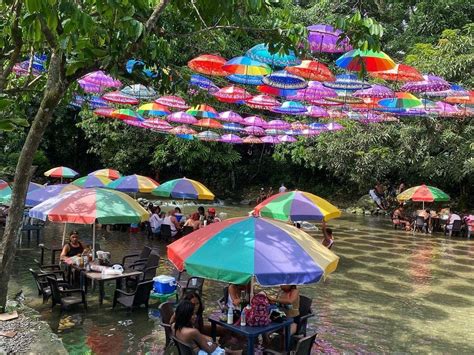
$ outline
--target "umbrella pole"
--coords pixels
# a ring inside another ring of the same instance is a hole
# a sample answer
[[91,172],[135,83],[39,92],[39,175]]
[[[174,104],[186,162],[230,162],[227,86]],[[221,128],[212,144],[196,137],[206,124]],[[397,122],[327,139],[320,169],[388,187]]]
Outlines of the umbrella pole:
[[250,292],[250,296],[249,301],[251,301],[254,295],[254,288],[255,282],[254,277],[253,275],[251,279]]
[[92,239],[93,247],[92,245],[93,253],[93,260],[95,260],[95,255],[96,249],[95,251],[96,243],[95,244],[96,236],[96,229],[95,220],[93,223],[93,241]]
[[65,223],[63,232],[62,241],[62,247],[63,247],[65,243],[65,239],[67,227],[67,223]]
[[424,203],[424,201],[422,201],[422,206],[423,210],[425,210]]

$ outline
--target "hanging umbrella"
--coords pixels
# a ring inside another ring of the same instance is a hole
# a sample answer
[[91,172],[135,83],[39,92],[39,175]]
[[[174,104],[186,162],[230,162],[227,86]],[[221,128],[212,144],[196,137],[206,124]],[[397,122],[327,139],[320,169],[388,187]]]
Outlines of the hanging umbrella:
[[133,84],[135,85],[131,85],[124,87],[121,91],[122,93],[126,95],[131,96],[140,100],[146,100],[155,98],[157,95],[156,91],[152,88],[147,87],[141,84]]
[[30,206],[35,206],[51,198],[64,193],[82,189],[76,185],[66,184],[58,184],[56,185],[48,185],[43,188],[37,189],[27,193],[25,203],[25,205]]
[[272,120],[267,123],[266,127],[270,129],[283,130],[290,129],[291,126],[290,123],[282,120]]
[[[196,231],[184,237],[168,246],[168,259],[180,270],[186,270],[190,275],[221,281],[239,284],[247,284],[255,279],[261,286],[274,286],[284,284],[298,285],[318,282],[336,269],[339,258],[309,235],[301,230],[282,222],[263,218],[246,217],[228,219]],[[232,250],[232,253],[222,253],[223,250]]]
[[[305,129],[301,131],[301,135],[306,136],[315,136],[321,133],[321,131],[311,129],[310,127],[309,129]],[[287,136],[289,135],[284,135]],[[280,139],[281,141],[281,138]]]
[[222,124],[216,120],[208,118],[202,118],[204,119],[200,119],[195,125],[201,127],[210,128],[219,129],[223,128]]
[[285,70],[281,70],[283,71],[278,71],[270,74],[262,78],[263,83],[269,86],[281,89],[292,90],[304,89],[308,85],[305,79],[299,76],[290,73]]
[[327,131],[328,129],[326,125],[326,124],[318,122],[314,122],[310,124],[309,127],[312,130],[321,131]]
[[258,91],[269,95],[285,97],[296,95],[298,92],[298,90],[290,89],[283,89],[274,87],[267,85],[258,85],[257,88]]
[[[29,216],[35,218],[45,221],[47,219],[53,222],[68,223],[93,224],[93,255],[95,255],[95,223],[108,224],[139,223],[148,220],[149,214],[139,203],[129,196],[123,193],[116,191],[98,188],[91,188],[67,192],[61,195],[56,196],[36,206],[29,211]],[[64,234],[63,236],[63,245],[64,243]]]
[[345,128],[341,125],[335,122],[331,122],[326,125],[328,131],[336,131],[344,129]]
[[294,130],[299,130],[308,129],[309,127],[308,125],[299,121],[296,121],[291,123],[291,129]]
[[261,43],[251,48],[246,52],[246,56],[258,61],[264,63],[274,66],[282,67],[292,65],[296,65],[301,62],[296,56],[294,52],[290,50],[288,54],[270,53],[269,49],[267,44]]
[[121,176],[120,172],[117,170],[105,168],[106,169],[103,169],[97,170],[88,174],[90,176],[92,175],[101,177],[105,177],[111,180],[114,180],[120,178]]
[[388,70],[373,72],[368,72],[372,77],[392,81],[422,81],[424,76],[420,73],[413,67],[403,64],[396,64],[394,68]]
[[363,103],[363,100],[359,98],[355,97],[353,97],[351,91],[343,90],[339,90],[337,91],[338,95],[337,97],[330,97],[326,98],[327,101],[331,101],[346,104],[352,104]]
[[168,115],[166,119],[170,122],[186,124],[196,124],[198,120],[193,116],[185,112],[181,111],[180,111]]
[[118,80],[115,79],[109,75],[102,71],[95,71],[85,75],[79,79],[80,81],[91,84],[96,85],[103,90],[109,88],[118,88],[122,86],[122,83]]
[[231,122],[226,122],[222,124],[224,130],[232,131],[237,132],[238,132],[242,131],[244,127],[240,124]]
[[348,52],[344,54],[336,60],[336,65],[347,70],[354,71],[360,71],[362,68],[362,64],[363,64],[367,72],[374,72],[388,70],[395,68],[395,63],[388,55],[381,51],[365,50],[356,49]]
[[272,144],[277,144],[281,143],[277,137],[273,136],[264,136],[260,138],[263,143]]
[[474,91],[469,91],[468,95],[464,96],[454,96],[445,98],[444,101],[449,102],[447,103],[460,104],[473,105],[474,103]]
[[205,141],[217,141],[220,139],[220,135],[215,132],[211,131],[204,131],[199,133],[195,136],[200,140]]
[[334,120],[339,119],[343,119],[347,118],[347,114],[345,111],[339,110],[328,110],[329,117]]
[[404,201],[411,200],[415,202],[423,202],[423,210],[424,208],[424,203],[427,202],[450,201],[450,197],[445,193],[441,190],[435,187],[429,186],[424,184],[422,185],[413,187],[408,189],[396,196],[399,201]]
[[223,65],[226,64],[226,59],[222,57],[216,55],[212,55],[204,54],[206,55],[201,55],[193,59],[188,62],[188,67],[194,71],[202,74],[220,76],[225,76],[229,73],[223,69]]
[[263,76],[261,75],[248,75],[238,74],[234,74],[226,77],[229,81],[241,84],[250,85],[261,85]]
[[325,118],[329,117],[327,110],[318,106],[308,106],[306,107],[307,111],[306,115],[310,117],[317,118]]
[[289,66],[284,69],[290,73],[309,80],[322,81],[334,81],[335,77],[334,76],[326,65],[317,61],[311,60],[303,60],[300,65],[294,66]]
[[129,109],[120,109],[113,111],[111,115],[114,119],[115,118],[123,120],[127,120],[144,121],[144,119],[140,114],[133,110]]
[[337,97],[337,92],[333,89],[326,87],[321,83],[316,81],[309,81],[307,89],[299,90],[296,95],[288,96],[288,99],[298,101],[308,101],[328,98],[331,97]]
[[402,86],[401,90],[410,92],[415,93],[419,93],[439,91],[448,90],[451,86],[447,81],[442,78],[438,76],[432,75],[423,75],[424,81],[409,82]]
[[81,79],[80,79],[77,81],[82,90],[86,93],[97,93],[97,94],[101,93],[106,89],[98,85],[90,83]]
[[308,35],[308,41],[311,51],[315,52],[334,53],[342,53],[348,51],[352,49],[352,47],[349,43],[349,39],[346,37],[340,40],[340,36],[343,32],[337,29],[332,26],[324,24],[316,24],[308,27],[309,34]]
[[44,173],[44,176],[56,178],[73,178],[78,175],[79,175],[79,173],[70,168],[62,166],[58,167],[56,167],[49,170]]
[[326,87],[331,88],[337,90],[356,90],[369,88],[371,85],[366,82],[362,81],[358,79],[357,75],[353,74],[341,74],[336,76],[336,80],[333,82],[326,82],[322,84]]
[[248,134],[250,135],[259,136],[263,136],[265,135],[265,131],[262,127],[256,126],[246,126],[243,131]]
[[262,118],[258,116],[247,116],[249,117],[245,117],[243,121],[241,122],[243,125],[250,126],[256,126],[265,128],[267,126],[267,122]]
[[172,180],[165,182],[158,187],[153,190],[152,194],[157,196],[169,198],[184,199],[210,200],[214,200],[215,196],[208,188],[201,183],[197,181],[189,179],[186,177]]
[[266,110],[270,109],[277,106],[280,106],[280,102],[276,99],[270,96],[266,95],[257,95],[246,101],[246,105],[252,108]]
[[72,182],[73,185],[83,188],[104,187],[112,181],[112,180],[106,177],[99,176],[93,175],[88,175],[77,179]]
[[110,107],[107,107],[103,108],[98,108],[93,111],[94,114],[98,116],[110,118],[113,118],[112,113],[117,109]]
[[409,108],[419,106],[423,103],[413,95],[409,93],[405,92],[397,92],[394,98],[389,98],[380,100],[378,104],[384,108],[406,109]]
[[193,135],[197,133],[195,130],[185,125],[181,125],[176,127],[175,127],[168,131],[170,134],[181,135]]
[[190,83],[191,86],[195,86],[201,89],[207,90],[210,94],[211,93],[218,91],[219,89],[213,82],[213,81],[201,75],[195,74],[191,76]]
[[285,134],[285,129],[278,129],[272,128],[268,128],[266,129],[265,130],[265,134],[268,135],[281,135]]
[[139,101],[134,97],[127,95],[124,94],[119,91],[114,91],[105,94],[101,97],[105,100],[113,103],[122,104],[126,104],[135,105],[139,103]]
[[394,96],[394,92],[389,88],[385,86],[375,84],[371,87],[366,89],[357,90],[353,95],[354,97],[359,98],[376,98],[380,99],[385,98],[389,98]]
[[462,87],[458,85],[452,85],[449,89],[441,91],[429,91],[424,93],[425,96],[437,97],[462,96],[469,96],[469,92],[467,91]]
[[256,137],[252,135],[248,135],[250,136],[243,137],[243,143],[248,144],[261,144],[263,143],[260,138]]
[[[297,139],[292,136],[288,135],[280,135],[276,138],[282,143],[292,143],[297,141]],[[304,134],[303,132],[303,135],[311,135],[309,134]]]
[[143,126],[150,129],[158,131],[167,131],[173,128],[168,122],[162,119],[154,118],[150,119],[148,119],[144,121],[143,122]]
[[220,89],[213,94],[219,101],[229,103],[235,103],[240,101],[244,101],[252,98],[252,95],[242,88],[232,85]]
[[302,191],[292,191],[276,194],[268,198],[255,207],[254,213],[259,216],[277,219],[285,221],[315,221],[319,222],[341,217],[341,211],[333,205],[320,197],[310,193]]
[[183,110],[187,109],[190,107],[186,104],[185,100],[180,97],[176,96],[164,96],[155,100],[156,103],[169,107],[178,109]]
[[333,106],[331,107],[337,106],[341,106],[344,104],[340,102],[335,102],[324,99],[311,99],[306,101],[314,105],[321,106]]
[[234,134],[226,134],[221,136],[220,142],[232,144],[238,144],[243,143],[243,142],[242,138]]
[[[303,130],[307,128],[308,127],[301,129],[292,129],[284,131],[284,134],[287,135],[298,136],[303,134]],[[298,124],[301,124],[299,121]]]
[[222,68],[230,74],[253,75],[266,75],[271,73],[271,68],[267,64],[257,61],[245,56],[240,56],[242,57],[237,57],[230,60],[225,63]]
[[146,117],[150,117],[165,116],[171,113],[167,107],[163,105],[156,103],[149,103],[142,105],[138,108],[137,112],[141,115]]
[[141,121],[136,119],[125,119],[121,121],[130,126],[141,128],[143,128],[145,127],[144,124],[145,121]]
[[197,118],[212,118],[216,119],[220,116],[219,115],[216,110],[212,107],[208,105],[204,104],[200,104],[192,107],[185,112]]
[[98,96],[91,96],[86,100],[88,104],[91,109],[101,108],[105,108],[109,107],[109,105],[105,100]]
[[112,182],[107,185],[108,188],[124,192],[139,193],[149,193],[159,185],[159,183],[152,179],[148,177],[134,174],[132,175],[124,176]]
[[298,115],[307,113],[307,110],[305,106],[299,102],[295,101],[285,101],[278,107],[272,108],[272,111],[275,112],[283,114],[294,115]]
[[218,119],[225,122],[237,123],[241,123],[243,120],[243,119],[238,113],[231,111],[227,111],[219,113]]

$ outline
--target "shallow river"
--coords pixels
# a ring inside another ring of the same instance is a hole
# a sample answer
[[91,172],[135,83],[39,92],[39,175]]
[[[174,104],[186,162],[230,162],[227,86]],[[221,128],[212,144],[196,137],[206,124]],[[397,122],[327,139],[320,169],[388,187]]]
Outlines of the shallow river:
[[[393,352],[413,352],[474,353],[474,240],[458,239],[445,239],[441,233],[430,236],[392,229],[388,217],[381,217],[346,215],[328,224],[334,229],[335,243],[333,250],[341,258],[338,269],[325,282],[300,288],[300,292],[313,298],[313,310],[317,316],[310,320],[311,331],[318,331],[318,347],[325,352],[355,352],[370,353]],[[18,252],[11,280],[11,294],[22,288],[27,298],[26,303],[38,310],[43,318],[62,339],[70,353],[116,354],[160,351],[164,342],[164,333],[159,325],[157,306],[154,300],[148,312],[141,310],[129,314],[123,309],[111,310],[113,283],[106,287],[106,300],[101,308],[98,304],[98,292],[88,295],[89,311],[83,312],[80,306],[70,311],[60,313],[59,306],[52,310],[48,304],[43,305],[37,293],[29,268],[34,266],[33,258],[39,258],[39,250],[33,245],[29,249],[25,243]],[[104,250],[111,251],[113,260],[119,261],[123,255],[140,249],[145,244],[151,244],[162,256],[166,255],[165,244],[158,241],[148,241],[145,235],[100,231],[98,241]],[[204,301],[208,311],[215,309],[222,292],[222,284],[206,281],[204,289]],[[45,229],[45,244],[49,246],[53,239],[60,242],[62,226],[50,224]],[[248,208],[228,207],[218,209],[234,216],[245,215]],[[172,267],[165,261],[160,267],[159,274],[173,274]],[[90,227],[77,226],[82,238],[92,233]],[[319,231],[315,237],[321,240]]]

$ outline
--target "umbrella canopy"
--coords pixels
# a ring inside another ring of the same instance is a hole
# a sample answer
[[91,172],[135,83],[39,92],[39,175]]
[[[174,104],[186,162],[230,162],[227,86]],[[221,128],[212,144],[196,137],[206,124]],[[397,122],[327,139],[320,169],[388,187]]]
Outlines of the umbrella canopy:
[[184,110],[184,109],[188,109],[190,107],[186,104],[185,100],[180,97],[176,96],[164,96],[155,100],[156,103],[169,107]]
[[287,221],[327,221],[341,216],[341,211],[335,206],[320,197],[310,193],[302,191],[293,191],[276,194],[268,198],[255,207],[254,213],[263,217],[267,217]]
[[219,113],[218,119],[225,122],[236,123],[242,123],[243,119],[239,114],[233,111],[227,111]]
[[345,128],[341,125],[335,122],[331,122],[327,124],[326,127],[328,131],[336,131],[344,129]]
[[385,86],[379,85],[373,85],[372,87],[365,89],[357,90],[353,95],[354,97],[359,98],[378,98],[380,99],[385,98],[389,98],[394,96],[394,92],[389,88]]
[[142,125],[147,128],[154,130],[161,131],[167,131],[173,128],[168,122],[162,119],[156,118],[152,118],[147,120],[143,121]]
[[191,77],[190,81],[190,85],[198,87],[198,88],[206,90],[211,93],[215,92],[219,89],[214,83],[211,79],[208,78],[201,75],[195,74],[194,73]]
[[243,121],[241,122],[243,125],[250,126],[266,127],[267,125],[267,121],[266,121],[262,118],[258,116],[247,116],[249,117],[245,117]]
[[30,210],[29,215],[34,218],[56,222],[71,223],[92,224],[96,222],[104,224],[129,223],[138,223],[148,220],[149,214],[139,203],[129,196],[118,191],[95,188],[67,192],[61,195],[56,196],[38,205]]
[[114,119],[115,118],[123,120],[129,120],[144,121],[144,119],[140,114],[135,111],[131,109],[120,109],[113,111],[111,115]]
[[287,97],[292,100],[301,101],[308,101],[328,98],[329,97],[337,97],[337,92],[333,89],[326,87],[321,83],[316,81],[309,81],[307,89],[299,90],[296,95],[291,96]]
[[112,182],[107,185],[108,188],[120,191],[137,193],[138,192],[145,193],[149,193],[159,185],[159,183],[152,179],[148,177],[134,174],[132,175],[124,176]]
[[206,141],[217,141],[220,139],[220,135],[215,132],[211,131],[207,130],[209,131],[204,131],[197,134],[196,136],[199,140]]
[[196,231],[184,237],[168,246],[168,259],[180,270],[186,269],[190,275],[221,281],[239,284],[249,283],[254,277],[261,286],[274,286],[284,284],[293,284],[291,285],[314,283],[325,277],[336,269],[339,259],[336,255],[316,241],[306,233],[285,223],[269,219],[252,217],[241,217],[228,219]]
[[336,80],[333,82],[327,82],[323,83],[324,86],[330,88],[337,90],[356,90],[369,88],[371,85],[366,82],[362,81],[358,79],[357,75],[353,74],[341,74],[336,76]]
[[281,89],[286,89],[295,90],[302,89],[306,88],[308,84],[305,79],[299,76],[292,74],[285,70],[281,70],[283,71],[278,71],[273,73],[266,76],[262,79],[263,83],[269,86]]
[[310,80],[321,81],[334,81],[335,77],[334,76],[326,65],[317,61],[311,60],[303,60],[300,65],[290,67],[286,67],[285,70],[290,73]]
[[[288,135],[280,135],[276,138],[282,143],[292,143],[297,141],[297,139],[292,136]],[[304,135],[313,135],[314,133],[305,132],[307,133]],[[307,129],[306,131],[308,131]]]
[[193,116],[185,112],[181,111],[168,115],[166,119],[170,122],[186,124],[196,124],[198,120]]
[[81,188],[75,185],[67,184],[59,184],[55,185],[48,185],[43,188],[37,189],[27,193],[25,203],[28,206],[35,206],[51,198],[70,191],[80,190]]
[[271,68],[266,64],[252,59],[244,56],[240,56],[232,59],[228,61],[224,64],[222,68],[230,74],[251,75],[255,76],[256,75],[266,75],[271,73]]
[[272,53],[270,52],[267,44],[262,43],[255,46],[251,48],[246,52],[246,56],[258,61],[268,64],[272,66],[277,66],[282,67],[290,65],[296,65],[301,62],[296,56],[294,52],[290,50],[288,54]]
[[220,76],[225,76],[229,74],[223,69],[223,65],[226,63],[226,59],[220,56],[215,55],[211,55],[205,54],[206,55],[201,55],[193,59],[188,62],[188,67],[192,69],[193,71],[198,72],[202,74]]
[[394,98],[389,98],[380,100],[378,104],[383,107],[386,108],[405,109],[418,106],[422,104],[421,100],[409,93],[405,92],[397,92]]
[[181,135],[193,135],[197,133],[195,130],[185,125],[181,125],[171,129],[168,131],[170,134]]
[[248,135],[250,136],[243,137],[243,143],[248,144],[259,144],[263,143],[260,138],[259,138],[252,135]]
[[291,126],[290,123],[282,120],[278,120],[272,120],[267,123],[266,127],[270,129],[282,130],[289,129],[290,129]]
[[138,99],[146,99],[144,100],[156,98],[157,94],[156,91],[152,88],[147,87],[141,84],[133,84],[135,85],[130,85],[123,88],[121,91],[123,94],[131,96]]
[[270,109],[277,106],[280,106],[280,102],[276,99],[270,96],[266,95],[257,95],[246,101],[246,105],[252,108],[266,110]]
[[167,107],[161,104],[155,103],[149,103],[142,105],[138,108],[137,112],[141,115],[143,116],[150,117],[165,116],[171,113]]
[[261,85],[263,76],[261,75],[248,75],[238,74],[234,74],[226,77],[229,81],[241,84],[252,85]]
[[260,138],[263,143],[272,144],[277,144],[281,143],[278,138],[279,137],[273,136],[264,136]]
[[244,101],[252,98],[252,95],[242,88],[234,85],[232,85],[220,89],[213,94],[219,101],[224,102],[231,103],[235,103],[239,101]]
[[70,168],[62,166],[58,167],[56,167],[49,170],[44,173],[44,175],[48,177],[61,178],[73,178],[78,175],[79,175],[79,173]]
[[411,200],[415,202],[424,202],[445,201],[449,201],[450,197],[445,193],[441,190],[435,187],[429,186],[423,184],[423,185],[413,187],[406,190],[399,194],[397,197],[398,200],[401,201]]
[[307,113],[307,109],[306,108],[302,103],[295,101],[286,101],[281,104],[281,106],[272,108],[272,111],[275,112],[283,114],[296,115]]
[[[3,180],[0,179],[0,203],[6,203],[10,201],[11,199],[12,190],[8,183]],[[44,186],[33,182],[29,182],[27,193],[38,190],[38,189],[42,189],[45,187]]]
[[422,81],[423,79],[422,74],[418,72],[418,70],[413,67],[403,64],[396,64],[394,68],[388,70],[373,72],[368,72],[372,77],[392,81]]
[[462,96],[451,96],[444,99],[444,101],[445,101],[449,103],[466,104],[473,105],[474,103],[474,91],[470,91],[469,90],[468,95]]
[[238,132],[243,130],[243,126],[241,124],[230,122],[226,122],[222,124],[224,130],[226,130]]
[[81,86],[85,84],[89,84],[94,85],[99,88],[99,91],[94,92],[100,92],[108,88],[118,88],[123,85],[120,81],[115,79],[109,75],[102,71],[96,71],[87,74],[82,77],[78,81]]
[[347,70],[354,71],[360,71],[363,64],[367,72],[375,72],[380,71],[389,70],[394,68],[396,64],[388,55],[381,51],[365,50],[356,49],[348,52],[344,54],[336,60],[336,65]]
[[276,96],[281,96],[283,97],[296,95],[298,92],[298,90],[292,89],[284,89],[271,86],[267,85],[258,85],[257,88],[258,91],[263,93],[266,94]]
[[98,116],[110,118],[113,118],[112,113],[117,109],[110,107],[106,107],[102,108],[98,108],[93,111],[94,114]]
[[318,106],[308,106],[306,107],[307,111],[306,115],[310,117],[317,118],[325,118],[329,117],[327,110]]
[[450,89],[451,85],[447,81],[442,78],[438,76],[432,75],[423,75],[424,80],[420,81],[413,82],[409,82],[402,86],[401,91],[407,91],[416,93],[431,92],[442,91]]
[[242,138],[234,134],[225,134],[221,136],[220,142],[234,144],[238,144],[243,143],[243,142]]
[[214,119],[208,118],[205,118],[198,120],[198,122],[194,124],[197,126],[208,128],[213,128],[218,129],[223,128],[222,124],[218,121]]
[[218,118],[219,115],[216,110],[212,107],[208,105],[204,104],[200,104],[192,107],[185,112],[198,118]]
[[121,104],[128,104],[135,105],[139,103],[138,99],[134,97],[127,95],[126,95],[119,91],[112,91],[114,92],[109,92],[103,95],[102,98],[107,101],[114,103]]
[[308,41],[311,51],[315,52],[336,53],[342,53],[348,51],[352,49],[352,47],[349,43],[349,40],[346,36],[341,42],[338,37],[342,34],[341,30],[336,29],[332,26],[324,24],[316,24],[308,27],[309,34],[308,35]]
[[162,197],[167,197],[179,199],[189,199],[210,200],[214,200],[215,196],[208,188],[201,183],[197,181],[189,179],[184,177],[185,178],[176,179],[168,181],[162,184],[158,187],[153,190],[151,194]]
[[120,172],[117,170],[105,168],[106,169],[103,169],[97,170],[88,174],[89,175],[93,175],[101,177],[105,177],[111,180],[114,180],[120,178],[121,176]]
[[77,179],[72,182],[71,184],[78,186],[82,188],[104,187],[109,184],[112,180],[106,177],[99,176],[93,175],[88,175]]
[[243,131],[247,134],[252,135],[259,136],[263,136],[265,135],[265,131],[264,128],[257,126],[246,126]]

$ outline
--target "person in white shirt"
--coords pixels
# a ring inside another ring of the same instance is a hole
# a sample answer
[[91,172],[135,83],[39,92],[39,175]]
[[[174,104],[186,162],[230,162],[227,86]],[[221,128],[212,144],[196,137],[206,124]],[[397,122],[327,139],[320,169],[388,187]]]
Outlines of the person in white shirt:
[[150,226],[153,234],[158,234],[160,231],[161,224],[162,224],[164,220],[162,216],[160,216],[160,213],[161,211],[159,207],[152,209],[152,214],[149,220]]
[[169,225],[171,229],[171,233],[172,237],[176,236],[179,230],[181,230],[181,227],[175,216],[175,210],[170,210],[172,211],[169,211],[162,224],[165,225]]
[[282,193],[287,192],[287,188],[285,187],[283,183],[282,183],[279,189],[279,193]]
[[449,231],[452,230],[454,222],[454,221],[459,220],[461,220],[461,218],[458,214],[450,212],[445,228]]

